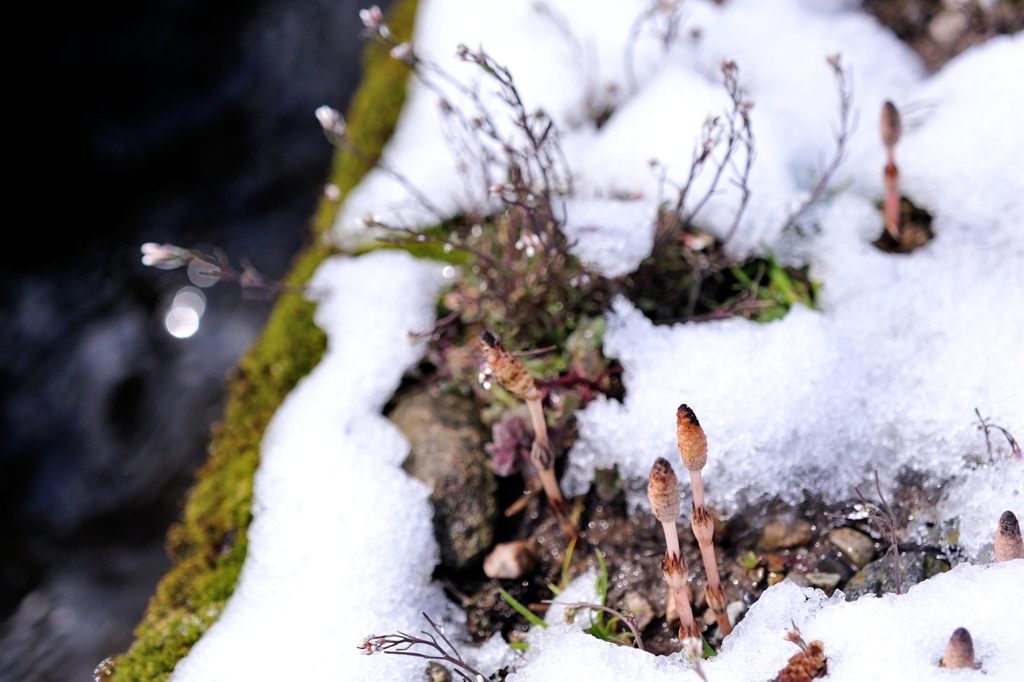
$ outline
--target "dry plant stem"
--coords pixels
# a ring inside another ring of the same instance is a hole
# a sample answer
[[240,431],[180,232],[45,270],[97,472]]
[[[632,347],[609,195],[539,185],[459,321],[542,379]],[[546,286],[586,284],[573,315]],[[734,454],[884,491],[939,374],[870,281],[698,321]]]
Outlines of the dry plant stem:
[[563,606],[568,610],[578,610],[584,608],[601,611],[618,618],[629,628],[636,644],[637,648],[642,651],[646,651],[633,614],[625,614],[615,609],[602,605],[586,602],[564,603],[553,600],[542,600],[546,604]]
[[1024,541],[1018,520],[1012,511],[1007,510],[1000,517],[994,542],[994,552],[996,562],[1001,562],[1024,558]]
[[491,332],[485,331],[481,336],[481,349],[488,367],[498,381],[509,391],[526,402],[530,414],[535,436],[531,451],[531,460],[537,469],[551,509],[566,537],[575,537],[576,532],[568,517],[568,505],[560,489],[554,470],[554,452],[549,439],[541,402],[542,397],[533,377],[518,358],[508,351]]
[[972,637],[967,629],[961,627],[954,631],[948,643],[941,661],[941,667],[954,669],[973,668],[975,663],[975,656]]
[[888,551],[894,555],[894,579],[896,594],[902,594],[901,587],[900,557],[898,546],[898,523],[881,490],[878,473],[875,469],[874,474],[877,492],[882,505],[881,510],[875,505],[868,502],[860,492],[858,487],[855,487],[855,491],[870,515],[872,521],[882,535],[886,538],[890,545]]
[[783,223],[783,227],[795,226],[799,219],[826,194],[834,175],[846,157],[848,140],[856,127],[852,109],[853,95],[852,77],[848,77],[847,72],[841,62],[840,55],[836,54],[826,59],[833,72],[840,103],[839,126],[835,136],[835,148],[833,156],[828,165],[819,175],[818,179],[807,198],[792,211]]
[[[429,618],[426,613],[421,613],[450,651],[450,653],[438,642],[433,634],[423,631],[424,638],[412,636],[401,632],[391,635],[368,637],[357,647],[369,655],[380,653],[417,657],[429,660],[444,661],[452,665],[457,673],[464,682],[472,682],[489,679],[465,662],[449,639],[445,636],[442,628]],[[433,649],[436,654],[410,650],[414,646],[421,646]]]

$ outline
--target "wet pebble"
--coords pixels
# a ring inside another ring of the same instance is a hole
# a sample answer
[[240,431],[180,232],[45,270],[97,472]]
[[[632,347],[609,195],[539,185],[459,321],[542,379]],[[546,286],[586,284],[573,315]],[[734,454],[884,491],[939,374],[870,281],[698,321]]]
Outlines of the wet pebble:
[[810,586],[820,589],[830,596],[831,596],[837,587],[843,577],[837,573],[819,572],[806,574],[805,578]]
[[486,576],[493,579],[517,579],[531,571],[536,566],[536,560],[524,541],[515,541],[514,542],[502,543],[497,544],[484,560],[483,567]]
[[801,519],[796,519],[790,522],[780,520],[772,521],[765,525],[758,543],[758,547],[765,550],[774,550],[790,548],[809,543],[813,537],[812,525],[808,521]]
[[862,568],[870,562],[875,552],[874,540],[857,530],[843,527],[832,531],[828,535],[828,540],[843,553],[850,562],[858,569]]

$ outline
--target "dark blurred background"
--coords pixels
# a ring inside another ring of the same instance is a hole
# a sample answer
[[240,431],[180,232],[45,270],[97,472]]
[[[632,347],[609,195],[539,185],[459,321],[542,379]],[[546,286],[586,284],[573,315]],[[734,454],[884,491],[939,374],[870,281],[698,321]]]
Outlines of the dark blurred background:
[[223,282],[205,290],[206,310],[194,335],[175,339],[165,322],[174,295],[190,283],[184,270],[160,271],[141,265],[139,245],[149,241],[192,247],[222,247],[235,263],[245,258],[266,275],[280,278],[307,237],[308,225],[328,173],[331,151],[312,113],[322,103],[344,110],[359,80],[359,0],[143,0],[125,5],[74,4],[36,7],[24,28],[30,47],[13,80],[27,85],[25,120],[9,129],[8,146],[17,150],[10,206],[21,206],[22,218],[8,217],[7,245],[0,254],[0,681],[89,680],[97,662],[125,649],[157,581],[170,564],[163,547],[166,530],[180,512],[182,497],[204,459],[210,424],[220,418],[224,376],[259,332],[272,304],[243,300],[238,288]]

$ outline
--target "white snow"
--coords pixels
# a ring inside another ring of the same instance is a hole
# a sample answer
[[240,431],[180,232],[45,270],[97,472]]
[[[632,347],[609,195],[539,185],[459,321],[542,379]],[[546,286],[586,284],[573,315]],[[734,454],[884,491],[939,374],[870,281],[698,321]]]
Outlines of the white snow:
[[[631,26],[647,3],[608,0],[549,2],[584,45],[582,56],[529,1],[422,0],[414,44],[461,78],[474,79],[473,68],[454,59],[456,44],[481,45],[512,70],[530,109],[542,105],[560,125],[577,195],[566,203],[568,228],[580,257],[613,275],[630,270],[649,249],[659,187],[647,161],[658,158],[676,181],[684,179],[701,122],[727,103],[716,72],[723,57],[738,62],[741,83],[756,103],[752,116],[757,145],[750,205],[730,250],[739,255],[769,246],[785,262],[810,264],[812,277],[822,283],[821,312],[795,307],[784,319],[764,326],[738,319],[656,328],[624,299],[610,313],[604,352],[623,362],[626,403],[596,401],[580,415],[581,434],[563,484],[573,493],[585,490],[594,468],[616,464],[637,491],[657,456],[674,459],[674,411],[682,401],[692,406],[707,431],[711,450],[705,474],[710,504],[723,513],[767,493],[797,500],[807,489],[837,501],[877,470],[888,489],[903,468],[921,470],[946,487],[939,514],[959,521],[961,545],[976,562],[988,559],[997,518],[1007,508],[1024,517],[1024,462],[1004,458],[989,463],[973,409],[1024,437],[1024,133],[1024,36],[995,38],[968,51],[929,77],[909,50],[850,1],[768,0],[686,1],[682,38],[666,52],[646,29],[635,49],[636,93],[627,92],[622,58]],[[264,436],[247,560],[238,587],[220,619],[174,672],[174,682],[265,679],[408,680],[423,677],[421,659],[359,653],[355,647],[366,635],[421,631],[425,610],[459,639],[459,613],[429,579],[437,559],[427,489],[400,469],[408,446],[379,411],[424,348],[409,341],[408,332],[428,327],[443,280],[440,266],[390,251],[331,260],[318,273],[313,287],[327,292],[316,314],[330,341],[324,360],[287,398]],[[993,566],[965,564],[896,596],[847,602],[784,582],[766,591],[705,671],[711,681],[770,679],[797,649],[781,637],[792,618],[807,638],[825,641],[831,680],[1012,680],[1024,666],[1024,560]],[[513,662],[513,682],[564,679],[697,679],[680,656],[658,658],[595,640],[551,611],[549,630],[533,629],[525,657],[494,640],[478,651],[464,644],[460,651],[489,672]],[[489,201],[480,189],[464,184],[448,151],[433,94],[414,85],[386,158],[446,212]],[[883,151],[875,126],[883,100],[893,99],[905,112],[905,134],[896,151],[905,193],[934,214],[936,239],[908,256],[884,255],[868,243],[878,235]],[[812,186],[815,171],[830,154],[838,104],[824,56],[838,52],[852,71],[860,122],[837,180],[852,184],[805,219],[821,233],[802,239],[781,231],[783,218]],[[336,229],[339,241],[351,237],[366,212],[419,225],[431,220],[396,182],[373,171],[347,200]],[[944,671],[936,666],[952,630],[968,627],[985,673]],[[586,97],[610,82],[618,85],[619,108],[599,131],[581,121]],[[736,194],[725,190],[702,214],[701,225],[722,235],[730,222]],[[592,575],[573,585],[585,595]]]

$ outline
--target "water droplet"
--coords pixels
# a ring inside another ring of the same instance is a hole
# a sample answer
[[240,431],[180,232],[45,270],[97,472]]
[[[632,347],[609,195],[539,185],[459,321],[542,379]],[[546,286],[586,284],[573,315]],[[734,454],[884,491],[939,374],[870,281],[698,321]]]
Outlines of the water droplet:
[[442,270],[442,275],[446,278],[452,278],[455,274],[455,269],[451,266],[445,266]]

